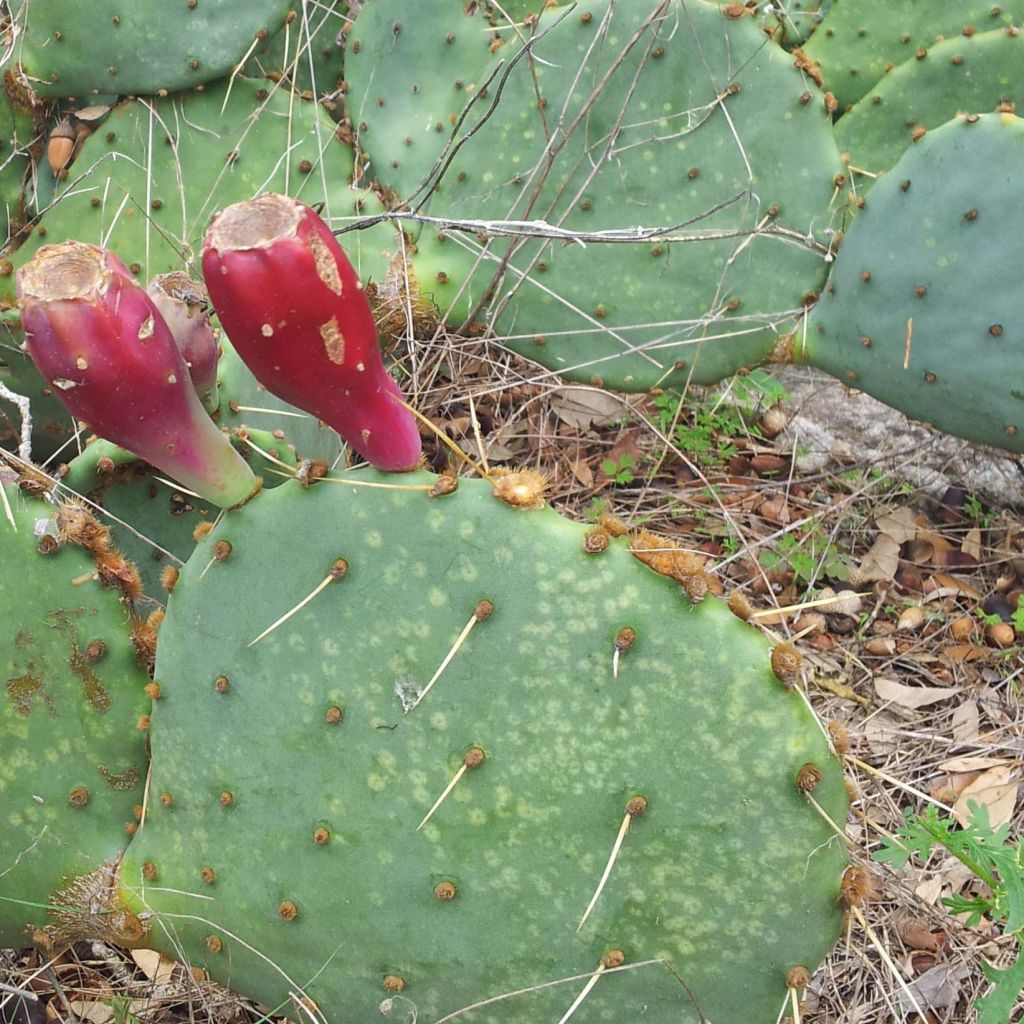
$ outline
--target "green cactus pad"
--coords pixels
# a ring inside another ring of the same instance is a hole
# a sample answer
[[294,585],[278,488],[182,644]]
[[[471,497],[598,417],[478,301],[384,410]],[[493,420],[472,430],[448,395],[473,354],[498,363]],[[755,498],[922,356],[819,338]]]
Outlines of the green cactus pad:
[[[948,39],[930,49],[926,60],[905,62],[885,77],[836,126],[836,139],[854,167],[876,174],[890,170],[923,129],[935,129],[960,112],[991,112],[1002,102],[1024,100],[1019,70],[1024,60],[1024,38],[1018,29],[1013,28]],[[858,188],[863,195],[873,182],[868,176],[859,179]]]
[[[449,141],[469,100],[479,97],[453,134],[462,143],[432,193],[428,180],[422,212],[440,218],[478,222],[468,231],[420,225],[413,264],[422,293],[456,326],[471,312],[496,325],[504,343],[572,380],[594,379],[631,391],[682,381],[711,382],[765,359],[824,277],[826,242],[840,162],[823,104],[785,52],[769,44],[753,18],[728,19],[717,6],[696,2],[613,4],[598,0],[545,10],[533,34],[539,36],[525,57],[517,31],[488,31],[482,16],[440,15],[396,0],[366,2],[349,34],[346,62],[349,111],[372,175],[397,202],[415,196]],[[544,221],[568,232],[632,231],[632,241],[486,238],[486,221]],[[541,178],[530,178],[552,136],[555,160]],[[518,248],[493,296],[489,292],[498,266],[513,244]],[[682,227],[636,244],[636,228]],[[726,237],[683,240],[718,231]]]
[[814,309],[801,356],[837,377],[916,418],[960,437],[1016,451],[1024,451],[1024,332],[1017,264],[1005,255],[1018,249],[1024,231],[1016,170],[1024,156],[1024,122],[1010,114],[963,115],[921,138],[874,188],[842,244],[828,288]]
[[150,710],[144,688],[149,678],[138,668],[125,624],[125,610],[116,594],[87,579],[94,566],[86,553],[67,544],[45,555],[40,550],[54,545],[54,508],[8,487],[5,495],[17,527],[17,533],[0,508],[0,649],[4,661],[0,673],[0,863],[0,946],[25,946],[29,929],[48,921],[47,905],[62,878],[84,875],[119,856],[127,842],[125,824],[133,821],[133,807],[142,802],[146,765],[144,732],[139,731],[139,716]]
[[33,0],[25,6],[28,20],[14,53],[37,95],[48,97],[87,97],[97,93],[150,94],[171,92],[214,80],[228,73],[248,50],[260,32],[275,32],[293,5],[291,0],[162,0],[149,1],[95,0],[87,4],[69,4],[64,0]]
[[[600,979],[574,1019],[667,1022],[771,1020],[783,1004],[788,969],[816,965],[838,934],[844,846],[797,790],[795,776],[810,761],[824,773],[814,795],[833,818],[843,820],[846,802],[840,768],[802,698],[771,675],[768,642],[713,598],[693,607],[678,585],[638,562],[620,540],[598,555],[583,552],[584,529],[549,510],[507,507],[480,481],[465,481],[446,498],[389,485],[432,485],[436,477],[362,472],[304,490],[290,482],[227,514],[183,570],[161,631],[157,671],[163,694],[154,709],[151,813],[122,866],[122,895],[133,911],[153,913],[145,942],[189,960],[271,1007],[289,1008],[289,992],[308,992],[330,1019],[375,1020],[381,1005],[429,1024],[478,1000],[592,971],[615,948],[625,953],[626,971]],[[509,1023],[559,1019],[583,986],[585,977],[491,1005],[474,1019]],[[633,797],[646,798],[588,921],[578,930]],[[465,775],[422,830],[416,827],[474,747],[487,759]],[[339,558],[348,569],[262,639],[252,642],[338,569]],[[471,620],[474,624],[431,690],[422,690]]]
[[1008,0],[995,6],[988,0],[960,0],[936,3],[931,0],[843,0],[835,3],[805,48],[806,54],[821,64],[825,87],[835,95],[843,107],[848,107],[864,97],[888,71],[908,61],[931,60],[930,48],[944,39],[992,30],[1008,25],[1020,26],[1024,17],[1024,0]]

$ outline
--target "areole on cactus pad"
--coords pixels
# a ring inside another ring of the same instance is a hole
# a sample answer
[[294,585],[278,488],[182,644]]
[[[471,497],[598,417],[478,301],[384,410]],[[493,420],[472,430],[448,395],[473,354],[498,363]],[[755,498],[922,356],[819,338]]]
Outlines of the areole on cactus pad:
[[407,470],[418,464],[422,449],[416,421],[403,404],[400,390],[383,366],[373,314],[356,273],[328,227],[310,207],[289,197],[268,193],[249,201],[237,203],[215,215],[206,237],[202,262],[205,281],[217,314],[234,347],[258,379],[280,397],[326,421],[368,461],[384,470]]

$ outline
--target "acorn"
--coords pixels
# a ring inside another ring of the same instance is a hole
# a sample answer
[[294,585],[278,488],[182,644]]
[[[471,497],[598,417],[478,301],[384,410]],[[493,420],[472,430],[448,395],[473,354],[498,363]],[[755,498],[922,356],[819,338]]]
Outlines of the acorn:
[[53,174],[57,176],[71,164],[75,152],[77,136],[77,132],[70,118],[65,116],[51,131],[47,145],[47,161]]

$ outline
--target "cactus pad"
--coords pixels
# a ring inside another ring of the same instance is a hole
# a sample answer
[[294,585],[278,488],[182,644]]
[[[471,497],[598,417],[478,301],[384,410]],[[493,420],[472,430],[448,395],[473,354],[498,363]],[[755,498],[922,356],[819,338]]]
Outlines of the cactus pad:
[[118,857],[128,841],[124,825],[134,822],[133,807],[142,802],[146,771],[145,736],[138,719],[149,710],[148,677],[138,668],[125,623],[125,610],[116,591],[106,590],[89,578],[94,566],[88,555],[70,544],[57,545],[54,507],[8,487],[5,496],[17,527],[17,532],[0,509],[0,649],[3,653],[0,674],[0,796],[3,811],[0,832],[0,946],[22,946],[28,937],[25,929],[48,921],[46,907],[59,879],[86,874]]
[[14,54],[37,94],[45,97],[88,96],[101,93],[137,94],[179,91],[220,77],[232,69],[261,32],[273,32],[282,24],[292,0],[158,0],[152,1],[96,0],[86,5],[69,4],[61,0],[35,0],[23,6],[29,17]]
[[995,6],[988,0],[961,0],[935,3],[930,0],[843,0],[834,4],[805,48],[807,56],[820,63],[826,89],[834,93],[842,106],[850,106],[867,94],[886,73],[908,60],[929,60],[931,47],[945,39],[989,31],[1009,25],[1020,26],[1024,17],[1024,0],[1008,0]]
[[[349,110],[372,175],[398,201],[414,197],[427,215],[474,221],[472,231],[419,226],[413,263],[421,290],[453,324],[475,310],[506,335],[505,344],[566,376],[636,391],[672,380],[714,381],[769,356],[780,330],[824,280],[826,233],[840,164],[823,104],[783,51],[768,44],[753,17],[729,19],[717,5],[671,1],[624,4],[596,0],[546,9],[534,27],[528,55],[516,29],[487,30],[482,18],[413,7],[396,0],[366,2],[349,34],[346,62]],[[486,221],[543,221],[560,231],[583,234],[582,245],[563,238],[522,238],[538,229],[525,224],[488,239]],[[592,234],[618,230],[632,235],[606,241]],[[507,255],[511,263],[492,292],[492,281]],[[638,244],[637,226],[657,230]],[[443,152],[443,174],[430,174]]]
[[[636,561],[622,539],[596,555],[584,552],[584,530],[546,509],[508,507],[482,482],[462,481],[456,493],[434,499],[415,489],[376,489],[397,478],[363,471],[350,483],[286,484],[231,512],[198,548],[177,583],[161,633],[157,674],[162,686],[153,721],[152,810],[122,867],[122,897],[136,913],[153,912],[148,942],[182,956],[274,1007],[303,990],[330,1016],[371,1020],[385,1004],[428,1024],[481,999],[587,972],[624,954],[626,970],[600,979],[576,1015],[579,1022],[629,1019],[644,1006],[649,1021],[771,1020],[786,996],[785,973],[797,963],[814,967],[837,935],[843,846],[797,790],[795,775],[809,761],[825,775],[814,796],[839,820],[846,805],[840,769],[802,699],[771,675],[767,642],[712,597],[693,607],[679,586]],[[582,987],[586,977],[495,1004],[482,1019],[507,1023],[557,1019]],[[586,923],[578,928],[621,828],[623,847]],[[459,768],[471,766],[426,824],[417,826]],[[401,477],[399,483],[429,488],[437,479],[422,472]],[[512,496],[530,491],[531,479],[498,481]],[[319,586],[315,596],[268,633],[267,629]],[[424,689],[449,652],[452,656],[431,690]]]
[[[841,149],[849,153],[851,165],[875,174],[888,171],[923,131],[937,128],[961,111],[992,112],[1001,102],[1024,100],[1018,71],[1024,58],[1024,38],[1017,28],[1006,28],[965,37],[960,35],[931,47],[926,59],[906,61],[888,75],[836,125],[836,137]],[[873,181],[865,176],[858,182],[862,195]]]
[[1010,113],[961,116],[921,138],[875,186],[843,242],[830,283],[813,312],[802,355],[831,374],[916,418],[964,438],[1017,451],[1024,450],[1024,391],[1019,370],[1024,352],[1024,332],[1016,263],[1005,256],[1019,248],[1024,222],[1015,170],[1024,156],[1024,122]]

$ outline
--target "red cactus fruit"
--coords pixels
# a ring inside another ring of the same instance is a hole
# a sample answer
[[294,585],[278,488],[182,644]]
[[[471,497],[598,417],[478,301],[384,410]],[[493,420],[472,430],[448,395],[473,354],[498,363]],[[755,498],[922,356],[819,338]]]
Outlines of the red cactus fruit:
[[202,265],[207,288],[222,325],[235,348],[257,378],[274,394],[322,419],[367,460],[380,469],[398,471],[413,468],[421,457],[421,441],[414,417],[400,404],[401,392],[383,365],[372,310],[350,263],[325,222],[304,203],[278,194],[264,194],[253,200],[232,205],[214,216],[205,240]]
[[227,508],[242,503],[260,487],[257,478],[203,409],[171,332],[154,303],[118,257],[98,247],[71,241],[41,248],[17,274],[17,288],[27,350],[43,376],[75,417],[87,422],[93,431],[143,458],[207,500]]
[[185,272],[175,271],[155,276],[147,287],[147,291],[167,323],[187,365],[192,382],[205,408],[212,414],[218,406],[217,379],[218,346],[209,318],[209,296],[203,283],[192,280]]

